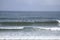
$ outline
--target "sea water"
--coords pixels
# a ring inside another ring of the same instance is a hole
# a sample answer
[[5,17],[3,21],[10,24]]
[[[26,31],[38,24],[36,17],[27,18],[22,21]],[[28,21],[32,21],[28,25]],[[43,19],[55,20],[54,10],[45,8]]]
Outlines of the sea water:
[[[0,11],[0,37],[4,37],[5,35],[6,37],[13,36],[13,37],[19,37],[19,36],[60,36],[60,23],[57,22],[57,20],[60,20],[60,12],[39,12],[39,11]],[[20,27],[21,27],[21,28]],[[19,28],[20,28],[20,29]]]

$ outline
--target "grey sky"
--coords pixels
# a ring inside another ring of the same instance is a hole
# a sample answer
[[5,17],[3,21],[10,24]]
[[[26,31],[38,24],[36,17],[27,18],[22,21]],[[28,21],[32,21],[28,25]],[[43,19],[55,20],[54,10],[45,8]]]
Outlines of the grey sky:
[[60,11],[60,0],[0,0],[0,10],[3,11],[8,11],[6,10],[11,11]]

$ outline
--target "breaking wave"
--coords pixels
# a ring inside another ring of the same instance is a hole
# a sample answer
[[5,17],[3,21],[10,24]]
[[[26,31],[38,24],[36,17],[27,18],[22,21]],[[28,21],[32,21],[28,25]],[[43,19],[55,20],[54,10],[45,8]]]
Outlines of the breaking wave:
[[0,29],[16,29],[14,30],[23,29],[21,30],[28,29],[36,29],[45,30],[56,31],[60,31],[60,27],[45,27],[35,26],[37,27],[33,26],[28,26],[30,27],[26,26],[16,26],[12,27],[14,26],[10,26],[8,27],[0,27]]

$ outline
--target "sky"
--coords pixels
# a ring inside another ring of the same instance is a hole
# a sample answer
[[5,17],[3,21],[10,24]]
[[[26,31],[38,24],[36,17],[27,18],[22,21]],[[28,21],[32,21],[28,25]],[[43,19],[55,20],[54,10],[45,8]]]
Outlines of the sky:
[[60,11],[60,0],[0,0],[0,11]]

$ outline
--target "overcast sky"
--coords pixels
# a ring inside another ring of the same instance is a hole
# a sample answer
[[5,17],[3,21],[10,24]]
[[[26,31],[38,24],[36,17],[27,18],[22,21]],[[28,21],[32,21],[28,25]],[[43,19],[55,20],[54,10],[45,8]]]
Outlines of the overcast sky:
[[0,0],[0,11],[60,11],[60,0]]

